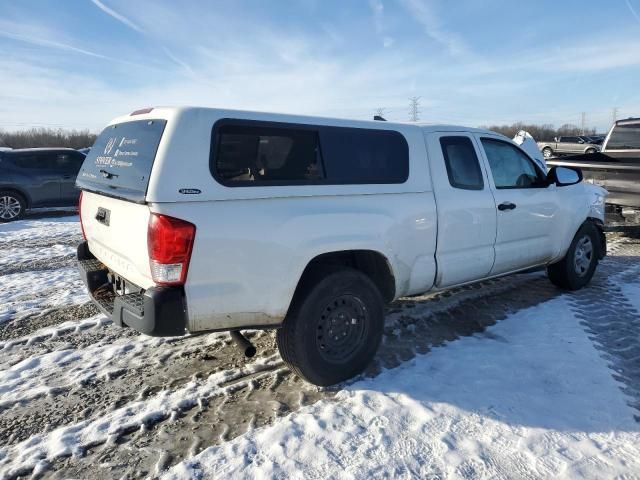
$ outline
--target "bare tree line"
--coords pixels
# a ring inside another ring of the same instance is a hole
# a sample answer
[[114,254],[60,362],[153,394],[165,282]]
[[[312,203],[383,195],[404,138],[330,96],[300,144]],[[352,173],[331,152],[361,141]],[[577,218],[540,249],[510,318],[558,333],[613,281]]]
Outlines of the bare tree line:
[[16,131],[5,131],[0,128],[0,147],[21,148],[50,147],[65,147],[77,149],[92,146],[96,138],[96,134],[92,133],[88,130],[73,130],[42,128],[33,128],[28,130]]
[[[0,129],[0,147],[21,148],[48,147],[65,147],[77,149],[92,146],[96,138],[96,134],[92,133],[88,130],[73,130],[42,128],[33,128],[28,130],[16,131],[5,131]],[[550,124],[537,125],[520,122],[509,125],[495,125],[482,127],[505,135],[511,138],[520,130],[526,130],[538,141],[549,141],[558,136],[567,135],[592,135],[596,133],[595,128],[587,129],[583,132],[579,126],[571,124],[565,124],[557,128]]]

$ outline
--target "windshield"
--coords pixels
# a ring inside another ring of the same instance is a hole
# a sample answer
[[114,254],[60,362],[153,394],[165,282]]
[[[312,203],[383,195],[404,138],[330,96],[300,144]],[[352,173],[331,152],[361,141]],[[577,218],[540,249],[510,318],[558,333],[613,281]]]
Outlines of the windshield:
[[101,193],[138,202],[143,202],[145,197],[151,171],[159,143],[166,124],[166,120],[141,120],[112,125],[104,129],[95,142],[84,162],[77,178],[77,186],[82,189]]
[[640,124],[630,124],[626,125],[616,125],[613,129],[606,147],[607,150],[621,150],[640,149]]

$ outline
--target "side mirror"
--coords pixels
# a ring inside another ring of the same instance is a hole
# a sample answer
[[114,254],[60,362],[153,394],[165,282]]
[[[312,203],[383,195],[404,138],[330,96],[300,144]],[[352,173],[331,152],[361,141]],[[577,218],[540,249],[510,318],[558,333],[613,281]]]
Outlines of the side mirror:
[[557,144],[559,141],[559,137],[554,137],[554,140]]
[[554,166],[549,171],[547,175],[547,181],[549,185],[554,184],[559,187],[572,185],[580,183],[583,179],[582,171],[578,168],[574,168],[558,166]]

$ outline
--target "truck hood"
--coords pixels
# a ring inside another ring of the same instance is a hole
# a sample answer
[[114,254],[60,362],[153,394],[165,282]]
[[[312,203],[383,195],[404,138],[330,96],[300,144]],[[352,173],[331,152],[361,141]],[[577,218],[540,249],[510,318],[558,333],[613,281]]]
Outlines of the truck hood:
[[535,160],[545,173],[548,171],[544,158],[537,144],[532,136],[528,131],[520,130],[512,140],[519,145],[525,152]]

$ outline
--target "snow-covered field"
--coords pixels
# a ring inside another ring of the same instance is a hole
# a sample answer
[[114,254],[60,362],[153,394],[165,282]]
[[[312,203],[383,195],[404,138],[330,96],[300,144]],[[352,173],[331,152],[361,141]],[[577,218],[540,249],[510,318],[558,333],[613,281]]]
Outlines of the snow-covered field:
[[270,332],[252,334],[260,353],[253,360],[244,360],[224,334],[165,339],[151,338],[118,328],[88,304],[73,265],[74,244],[80,241],[77,217],[30,220],[0,226],[0,478],[40,475],[62,478],[110,478],[160,476],[179,478],[640,478],[640,241],[619,240],[612,255],[603,262],[589,290],[565,296],[550,286],[542,274],[521,275],[446,294],[402,300],[390,307],[384,341],[378,359],[365,375],[336,389],[319,389],[300,382],[280,361]]

